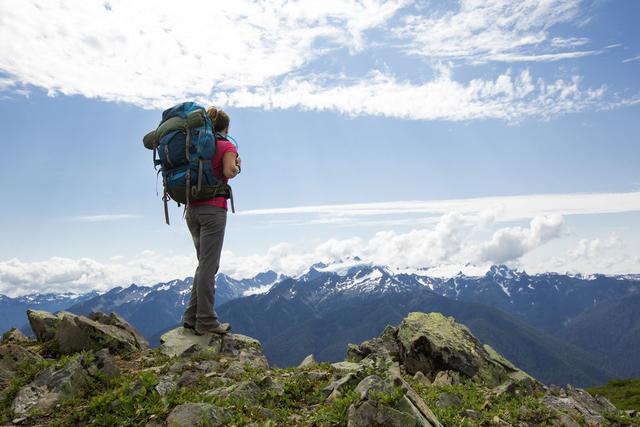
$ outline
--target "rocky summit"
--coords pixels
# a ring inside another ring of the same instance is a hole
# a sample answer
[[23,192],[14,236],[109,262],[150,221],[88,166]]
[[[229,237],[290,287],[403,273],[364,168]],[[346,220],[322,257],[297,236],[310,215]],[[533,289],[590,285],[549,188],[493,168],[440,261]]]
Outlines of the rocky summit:
[[284,369],[269,365],[259,341],[247,336],[233,333],[197,336],[190,330],[179,327],[163,334],[159,348],[150,348],[138,331],[116,314],[91,313],[88,317],[64,312],[29,311],[28,318],[37,340],[32,340],[15,330],[5,333],[0,344],[0,425],[107,426],[364,426],[632,426],[640,426],[640,418],[634,413],[620,411],[606,399],[570,385],[546,385],[517,367],[489,346],[480,342],[467,327],[439,313],[411,313],[397,325],[386,327],[379,336],[347,347],[345,360],[332,364],[319,362],[312,354],[301,360],[298,367]]

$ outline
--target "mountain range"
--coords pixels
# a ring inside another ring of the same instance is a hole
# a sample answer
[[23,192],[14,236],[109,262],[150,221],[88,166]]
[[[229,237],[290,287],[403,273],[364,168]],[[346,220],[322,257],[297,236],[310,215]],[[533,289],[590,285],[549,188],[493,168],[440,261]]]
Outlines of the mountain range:
[[[640,349],[640,281],[637,276],[574,275],[550,273],[532,275],[502,266],[493,266],[482,276],[457,275],[450,278],[430,277],[427,270],[392,270],[387,267],[365,263],[356,258],[333,264],[314,264],[303,275],[288,277],[269,271],[249,279],[237,280],[223,274],[218,275],[216,285],[216,309],[222,320],[231,322],[234,331],[259,338],[271,362],[280,366],[293,366],[311,352],[320,360],[334,361],[343,359],[345,345],[379,334],[386,324],[395,324],[411,311],[439,311],[467,325],[475,335],[495,348],[526,371],[546,382],[559,384],[570,383],[582,386],[601,384],[614,377],[640,377],[640,359],[634,356]],[[193,279],[187,278],[146,287],[134,285],[114,288],[103,294],[92,293],[79,296],[32,296],[19,299],[0,297],[0,321],[3,328],[25,325],[24,310],[31,307],[52,311],[64,309],[81,315],[98,310],[105,312],[116,311],[135,326],[156,346],[160,335],[178,324],[190,291]]]

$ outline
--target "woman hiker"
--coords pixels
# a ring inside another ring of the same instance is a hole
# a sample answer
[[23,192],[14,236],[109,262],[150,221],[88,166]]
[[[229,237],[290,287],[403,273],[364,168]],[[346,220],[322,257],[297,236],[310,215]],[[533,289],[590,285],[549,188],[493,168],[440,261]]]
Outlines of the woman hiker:
[[[191,290],[190,298],[183,316],[183,326],[194,331],[196,335],[211,333],[225,334],[230,330],[230,325],[226,323],[220,323],[214,308],[215,294],[215,276],[218,271],[225,230],[227,213],[227,201],[223,196],[205,200],[191,201],[186,210],[186,221],[195,246],[198,262]],[[217,142],[216,150],[212,160],[214,175],[226,183],[240,172],[241,161],[236,146],[226,138],[229,129],[230,117],[224,112],[213,107],[206,110],[212,120]]]

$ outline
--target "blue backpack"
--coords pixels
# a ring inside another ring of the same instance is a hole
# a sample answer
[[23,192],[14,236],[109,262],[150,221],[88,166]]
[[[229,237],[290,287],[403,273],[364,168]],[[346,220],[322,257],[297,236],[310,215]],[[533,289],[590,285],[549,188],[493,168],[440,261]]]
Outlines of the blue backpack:
[[146,148],[153,150],[154,167],[160,166],[158,173],[162,174],[164,190],[163,199],[166,224],[169,224],[168,208],[167,203],[171,199],[180,204],[189,205],[190,200],[201,200],[216,197],[231,198],[231,187],[214,176],[211,162],[216,150],[216,139],[223,136],[213,132],[213,124],[204,107],[194,102],[186,102],[174,106],[164,111],[158,128],[144,136],[143,141]]

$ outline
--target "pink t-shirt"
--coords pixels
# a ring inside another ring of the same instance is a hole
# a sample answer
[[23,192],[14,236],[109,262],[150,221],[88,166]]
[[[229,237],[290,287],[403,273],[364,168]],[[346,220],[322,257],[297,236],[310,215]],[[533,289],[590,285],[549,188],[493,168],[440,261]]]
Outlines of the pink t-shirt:
[[[223,155],[228,152],[238,153],[235,145],[229,141],[224,139],[217,140],[217,146],[216,151],[212,159],[213,172],[216,178],[223,179],[226,184],[228,182],[228,178],[224,177],[223,172],[223,162],[222,164]],[[227,200],[223,197],[215,197],[215,198],[204,200],[194,200],[190,202],[193,205],[210,205],[220,207],[227,209]]]

